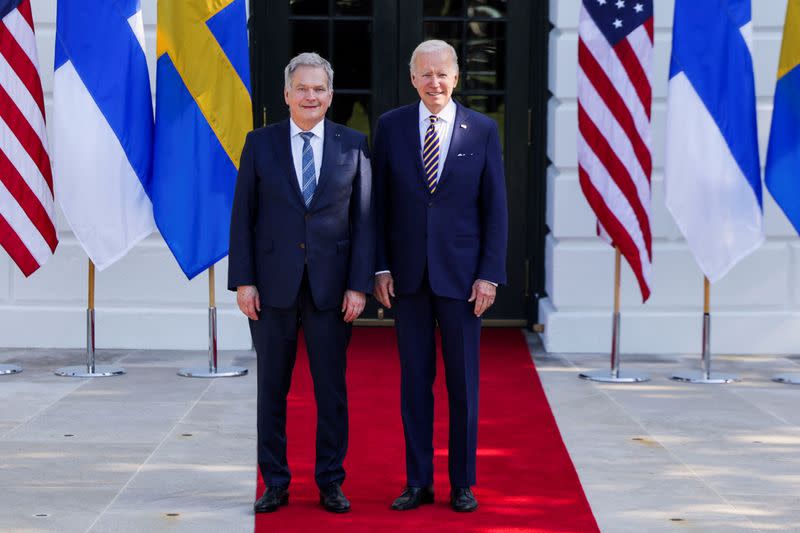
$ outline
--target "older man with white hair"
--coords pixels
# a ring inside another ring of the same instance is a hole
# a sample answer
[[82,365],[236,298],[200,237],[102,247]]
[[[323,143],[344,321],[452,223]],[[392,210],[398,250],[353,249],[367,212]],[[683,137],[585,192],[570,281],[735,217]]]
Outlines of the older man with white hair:
[[458,512],[474,511],[479,506],[471,488],[476,482],[475,472],[478,418],[478,377],[481,316],[494,303],[497,284],[506,282],[505,267],[508,215],[501,147],[496,123],[484,115],[468,109],[451,99],[459,74],[456,51],[449,44],[435,39],[421,43],[413,52],[410,63],[411,82],[417,90],[421,101],[389,112],[379,118],[374,142],[373,173],[376,194],[377,236],[375,295],[384,307],[394,308],[401,367],[401,409],[406,445],[407,486],[391,506],[395,510],[409,510],[433,501],[433,385],[436,367],[435,327],[437,323],[441,333],[450,414],[449,449],[450,505]]

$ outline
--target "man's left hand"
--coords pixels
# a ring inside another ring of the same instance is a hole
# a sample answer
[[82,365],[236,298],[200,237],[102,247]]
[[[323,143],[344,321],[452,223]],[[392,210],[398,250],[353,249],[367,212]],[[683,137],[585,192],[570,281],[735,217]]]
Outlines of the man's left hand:
[[473,283],[471,295],[468,301],[471,302],[475,302],[474,312],[477,317],[481,317],[486,310],[494,304],[496,293],[496,286],[484,280],[477,280]]
[[342,311],[344,314],[343,320],[348,323],[353,322],[364,310],[366,299],[365,293],[351,290],[346,290],[343,300],[342,307]]

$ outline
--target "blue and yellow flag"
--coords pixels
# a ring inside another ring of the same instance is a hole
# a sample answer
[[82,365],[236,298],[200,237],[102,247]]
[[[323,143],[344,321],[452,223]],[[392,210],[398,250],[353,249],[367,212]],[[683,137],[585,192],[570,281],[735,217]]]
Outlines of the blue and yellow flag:
[[157,27],[157,79],[154,163],[152,179],[146,188],[152,201],[156,224],[184,273],[191,279],[228,254],[230,214],[239,162],[246,135],[252,128],[252,116],[245,0],[159,0]]
[[778,204],[792,223],[796,231],[800,232],[800,0],[789,0],[786,19],[774,101],[774,106],[767,161],[765,182],[768,189]]

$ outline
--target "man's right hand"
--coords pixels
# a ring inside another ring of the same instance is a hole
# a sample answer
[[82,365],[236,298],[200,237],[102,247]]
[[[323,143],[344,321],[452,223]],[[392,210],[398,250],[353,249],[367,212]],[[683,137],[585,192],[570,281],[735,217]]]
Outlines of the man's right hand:
[[237,287],[237,304],[242,313],[252,320],[258,320],[258,313],[261,309],[259,295],[257,288],[251,284],[247,286],[241,286]]
[[376,274],[375,278],[374,295],[379,302],[386,308],[390,309],[392,307],[390,297],[393,298],[395,297],[392,273],[385,272],[383,273]]

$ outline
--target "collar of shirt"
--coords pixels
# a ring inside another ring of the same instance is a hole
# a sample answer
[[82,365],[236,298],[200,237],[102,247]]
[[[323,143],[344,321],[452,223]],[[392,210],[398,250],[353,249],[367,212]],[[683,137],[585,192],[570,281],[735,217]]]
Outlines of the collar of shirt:
[[[456,113],[456,104],[451,98],[444,108],[437,114],[435,114],[440,120],[450,126],[454,122]],[[423,102],[419,101],[419,120],[422,125],[423,122],[426,129],[430,123],[429,117],[434,114],[430,112]]]
[[[324,126],[325,120],[323,119],[318,122],[311,130],[308,130],[320,139],[324,139]],[[290,137],[294,137],[305,131],[299,128],[291,118],[289,119],[290,125]]]

